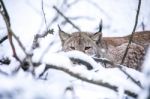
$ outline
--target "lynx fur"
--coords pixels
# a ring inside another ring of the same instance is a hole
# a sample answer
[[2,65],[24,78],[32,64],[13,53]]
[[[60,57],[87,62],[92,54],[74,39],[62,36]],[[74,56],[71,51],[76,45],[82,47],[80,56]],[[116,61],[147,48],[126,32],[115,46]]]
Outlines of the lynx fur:
[[[59,35],[61,40],[62,46],[62,50],[65,51],[76,50],[81,51],[89,55],[99,57],[107,58],[116,64],[120,64],[123,56],[125,52],[125,50],[127,46],[130,35],[122,37],[102,37],[102,33],[100,32],[94,33],[80,32],[76,32],[69,34],[61,30],[59,30]],[[141,32],[136,32],[133,38],[133,43],[130,44],[129,50],[125,59],[124,65],[128,67],[133,68],[137,70],[141,70],[141,66],[143,62],[145,53],[148,46],[150,42],[150,32],[148,31],[145,31]],[[112,67],[114,66],[109,66]]]

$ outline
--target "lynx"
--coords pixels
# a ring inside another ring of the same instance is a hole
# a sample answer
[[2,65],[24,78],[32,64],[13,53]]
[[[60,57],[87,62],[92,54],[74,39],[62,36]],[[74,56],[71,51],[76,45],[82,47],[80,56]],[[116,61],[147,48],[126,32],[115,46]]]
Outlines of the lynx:
[[[60,30],[59,29],[59,34],[62,44],[62,49],[63,51],[78,50],[83,52],[89,55],[93,55],[97,57],[103,57],[107,58],[116,64],[120,64],[124,53],[128,43],[128,41],[131,35],[126,36],[122,37],[102,37],[102,33],[100,32],[95,33],[79,32],[75,32],[71,34],[65,33],[64,31]],[[141,64],[142,64],[145,53],[146,50],[150,42],[150,33],[149,31],[146,31],[142,32],[136,32],[133,38],[133,43],[131,43],[130,48],[125,59],[125,61],[123,65],[125,65],[128,67],[130,67],[139,70],[141,69]],[[105,53],[104,51],[105,49]]]
[[[143,31],[141,32],[135,32],[133,38],[133,42],[146,48],[147,48],[149,43],[150,43],[150,31]],[[104,40],[107,45],[111,45],[115,47],[120,45],[124,43],[128,43],[129,40],[131,35],[127,35],[129,36],[119,37],[104,37],[103,40],[103,42]]]

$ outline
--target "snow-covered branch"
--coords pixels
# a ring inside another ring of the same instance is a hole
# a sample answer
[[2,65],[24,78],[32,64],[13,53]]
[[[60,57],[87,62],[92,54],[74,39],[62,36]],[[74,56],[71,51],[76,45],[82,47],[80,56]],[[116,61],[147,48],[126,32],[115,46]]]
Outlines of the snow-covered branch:
[[[77,65],[72,63],[70,59],[70,57],[74,58],[75,59],[83,60],[88,63],[90,63],[90,65],[94,68],[100,67],[100,71],[99,72],[105,71],[105,70],[102,66],[97,63],[89,56],[87,56],[87,55],[77,51],[72,51],[70,52],[65,53],[58,55],[60,54],[53,54],[49,55],[52,57],[48,57],[48,55],[44,56],[42,61],[40,62],[43,63],[46,65],[44,70],[45,71],[41,73],[40,77],[43,76],[44,73],[49,69],[56,69],[64,72],[70,75],[71,76],[83,81],[100,86],[102,86],[110,89],[116,92],[118,92],[119,88],[118,90],[119,86],[117,85],[111,84],[111,83],[102,79],[96,77],[98,76],[97,72],[93,71],[85,70],[83,71],[82,69],[80,70],[75,67],[79,65]],[[137,97],[137,93],[128,89],[125,88],[124,93],[129,96],[134,97],[134,98]],[[57,59],[57,62],[54,62],[55,59]],[[83,61],[83,65],[86,65],[88,64],[84,64],[84,63]],[[81,62],[82,64],[82,61]]]
[[[92,78],[88,78],[86,75],[82,75],[84,74],[77,72],[79,73],[75,73],[73,69],[72,71],[71,69],[59,66],[50,65],[46,64],[46,68],[49,69],[50,68],[51,69],[55,69],[60,70],[76,78],[86,82],[94,84],[108,88],[116,92],[118,92],[118,88],[120,87],[113,85],[112,86],[109,82],[105,82],[102,80],[96,80]],[[137,97],[137,93],[135,93],[129,90],[125,90],[125,94],[132,97],[136,98]]]

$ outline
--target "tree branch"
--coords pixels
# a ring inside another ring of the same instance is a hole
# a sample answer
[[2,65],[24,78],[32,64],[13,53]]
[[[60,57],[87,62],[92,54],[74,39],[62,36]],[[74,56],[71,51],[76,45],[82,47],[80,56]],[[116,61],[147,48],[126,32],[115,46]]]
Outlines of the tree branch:
[[7,39],[8,39],[8,36],[4,36],[0,41],[0,45],[2,43]]
[[57,12],[58,13],[69,23],[76,29],[79,31],[81,31],[79,27],[78,27],[65,16],[56,6],[53,6],[53,7]]
[[11,46],[13,53],[13,57],[14,57],[20,62],[21,62],[16,53],[16,52],[12,39],[12,31],[10,27],[10,25],[7,19],[4,14],[0,11],[0,13],[2,16],[5,22],[7,29],[9,42]]
[[122,68],[122,66],[118,65],[117,66],[126,76],[127,74],[127,78],[128,76],[131,80],[132,81],[138,86],[141,88],[143,88],[140,82],[135,80],[135,79]]
[[48,30],[48,28],[46,19],[44,10],[43,1],[44,0],[42,0],[41,5],[42,3],[42,12],[44,17],[44,21],[46,26],[47,32]]
[[129,47],[132,42],[133,37],[138,23],[138,19],[141,5],[141,0],[139,0],[137,12],[135,20],[135,24],[133,30],[132,29],[132,34],[131,35],[126,49],[121,62],[120,64],[122,65],[123,64],[125,59],[128,52]]
[[[72,72],[74,71],[68,68],[57,66],[46,64],[45,70],[44,71],[48,70],[49,69],[56,69],[64,72],[76,78],[86,82],[100,86],[102,86],[110,89],[116,92],[118,92],[118,87],[114,85],[112,85],[106,82],[104,82],[101,80],[94,80],[84,76],[85,75],[81,75],[83,74]],[[125,94],[127,94],[127,95],[132,97],[137,98],[137,93],[131,92],[133,91],[125,90]]]

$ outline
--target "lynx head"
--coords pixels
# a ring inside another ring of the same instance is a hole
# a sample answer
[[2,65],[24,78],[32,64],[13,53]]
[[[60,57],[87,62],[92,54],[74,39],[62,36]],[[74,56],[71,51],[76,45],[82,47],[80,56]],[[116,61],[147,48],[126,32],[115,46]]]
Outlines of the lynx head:
[[98,43],[100,43],[102,35],[103,34],[99,32],[92,34],[85,32],[75,32],[71,34],[66,33],[60,29],[59,30],[59,34],[61,41],[62,45],[62,49],[63,51],[67,51],[76,50],[81,51],[89,55],[100,57],[101,55],[101,51],[98,45]]

